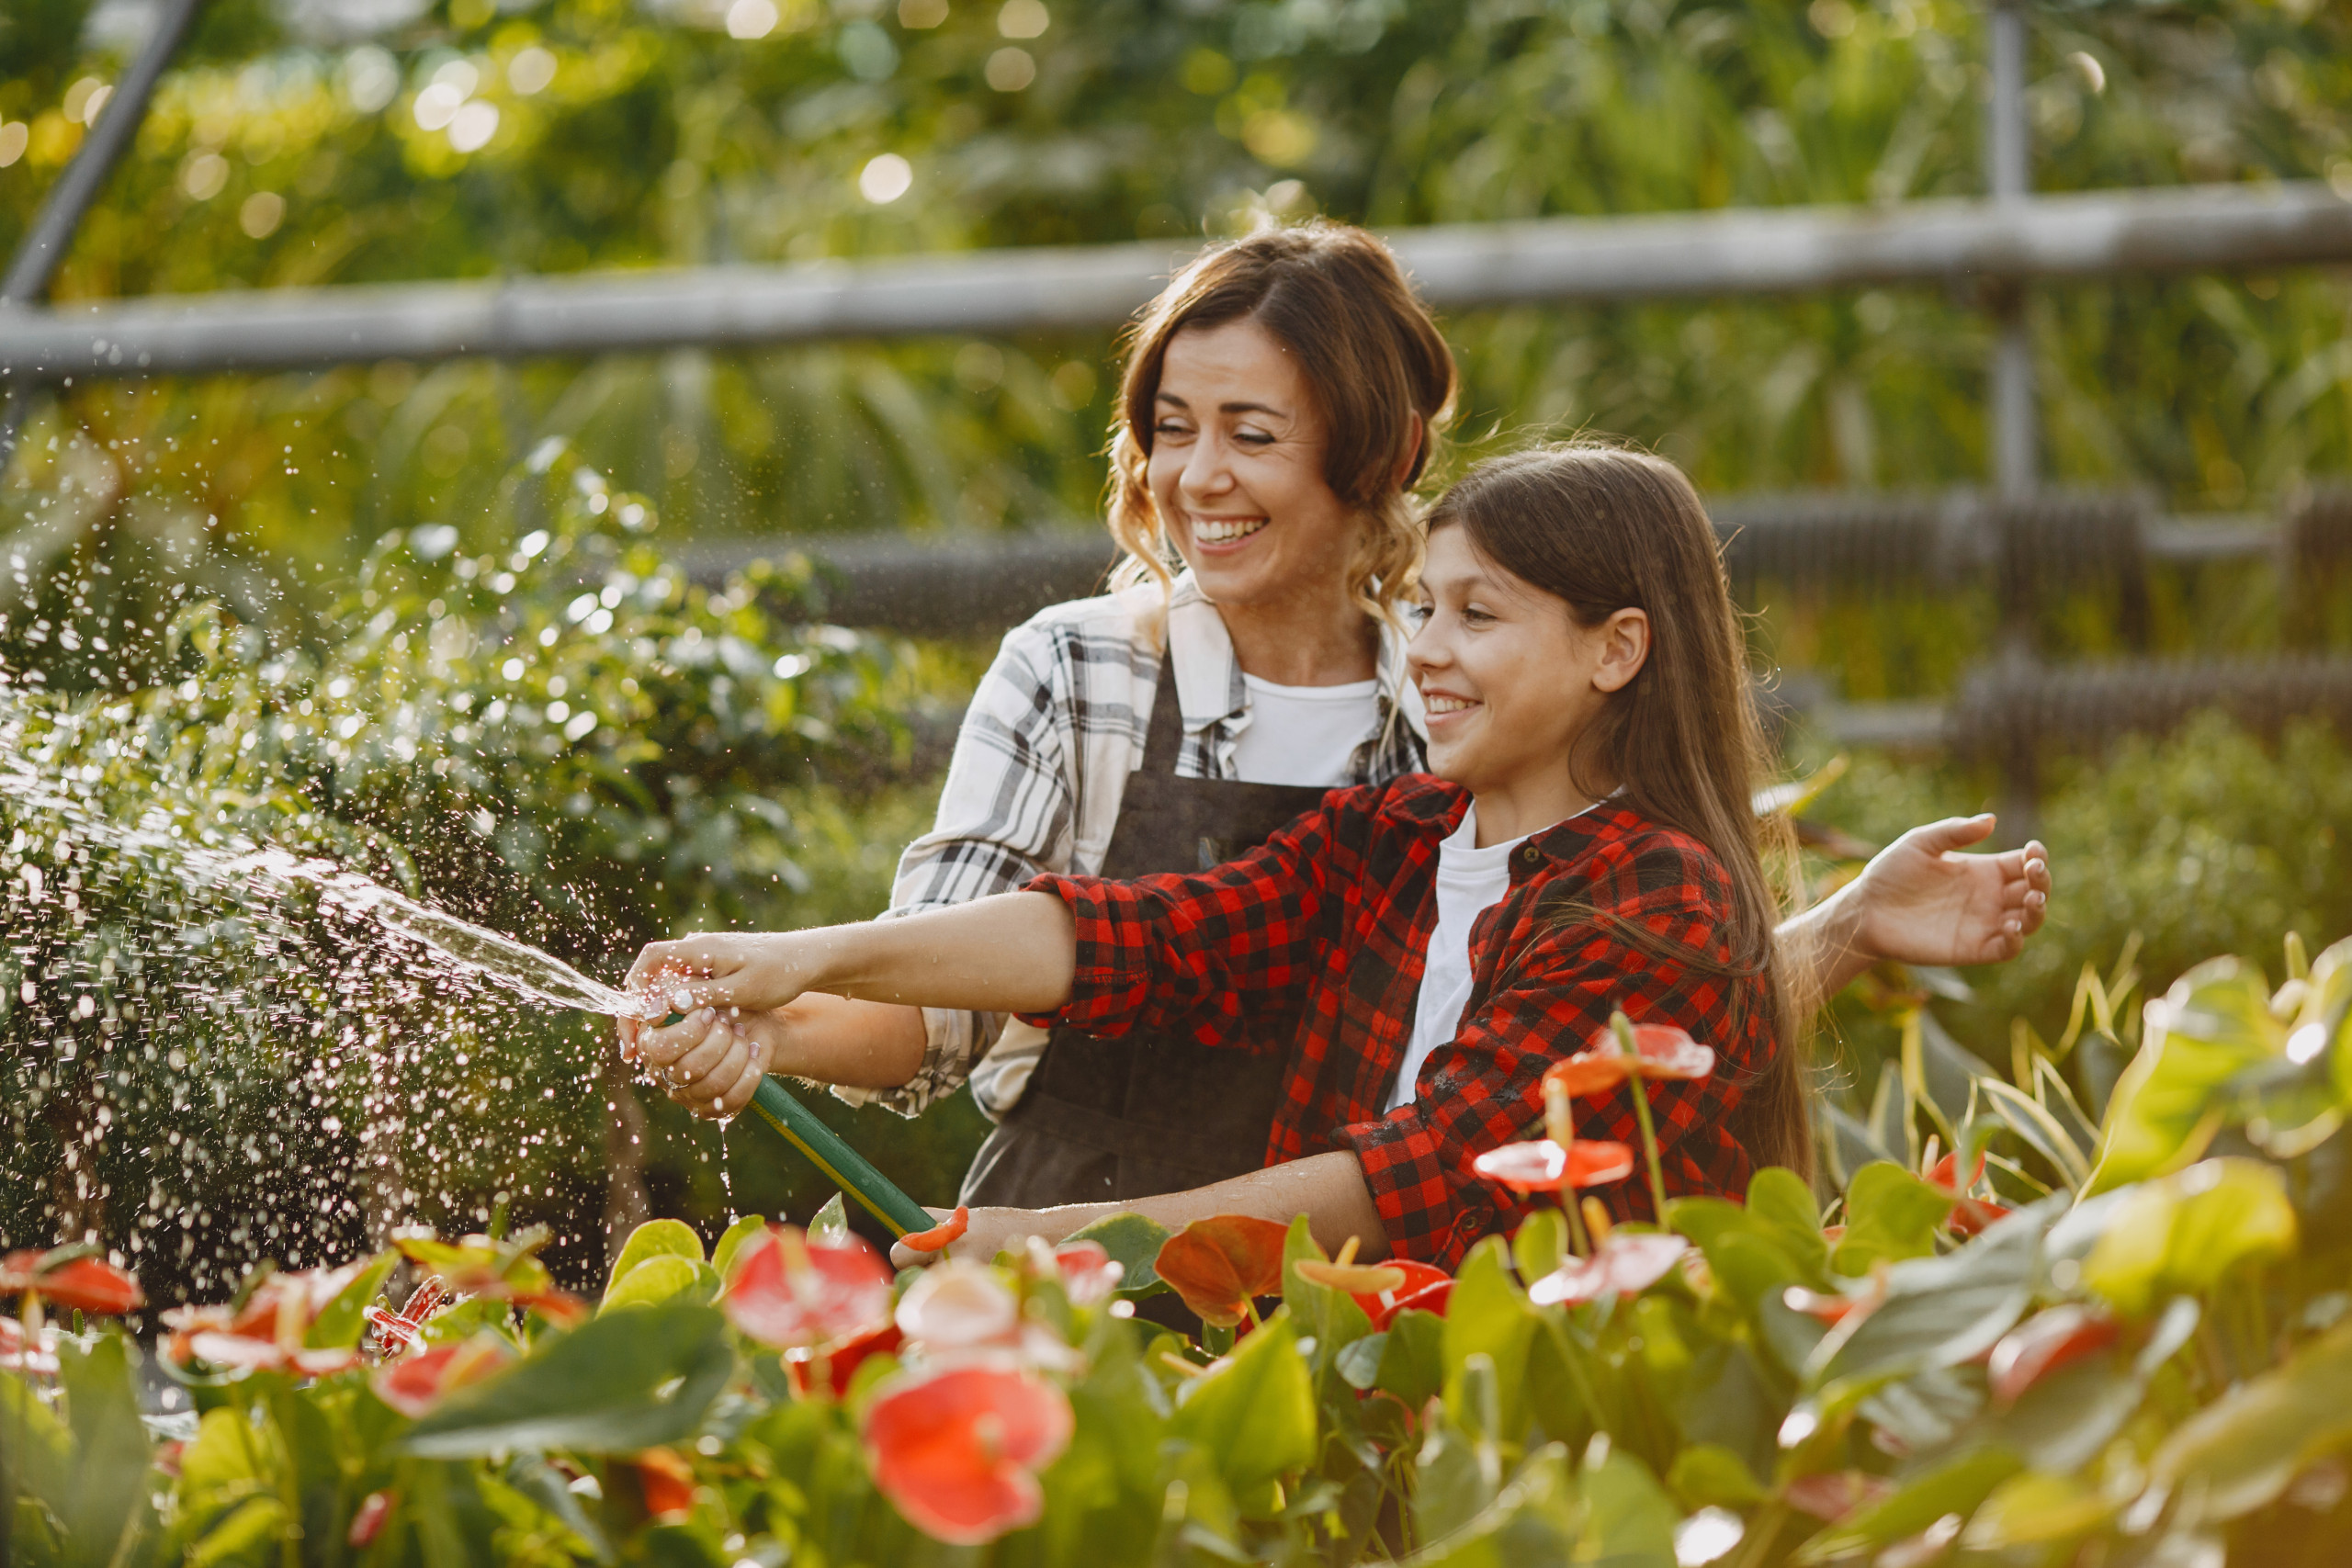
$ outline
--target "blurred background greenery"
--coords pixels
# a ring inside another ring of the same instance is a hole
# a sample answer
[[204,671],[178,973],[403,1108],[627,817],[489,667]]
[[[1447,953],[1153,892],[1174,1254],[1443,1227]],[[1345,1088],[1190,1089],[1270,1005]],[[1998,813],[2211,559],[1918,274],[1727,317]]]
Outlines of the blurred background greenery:
[[[471,362],[72,387],[40,400],[0,499],[10,573],[0,660],[40,674],[82,748],[147,737],[105,756],[124,802],[167,796],[344,854],[609,974],[639,940],[695,923],[812,924],[879,908],[898,848],[926,818],[938,747],[988,649],[812,632],[798,547],[852,532],[930,534],[1093,525],[1114,375],[1109,334],[1077,333],[501,365]],[[1222,235],[1267,214],[1322,213],[1381,225],[1977,194],[1984,11],[1954,0],[212,0],[57,279],[56,299]],[[1445,322],[1464,370],[1463,456],[1541,431],[1602,430],[1658,446],[1719,495],[1817,487],[1937,489],[1982,477],[1987,318],[1964,293],[1886,288],[1774,301],[1481,310]],[[2108,964],[2132,942],[2153,985],[2213,951],[2270,955],[2290,928],[2318,943],[2352,930],[2352,777],[2333,735],[2245,736],[2219,721],[2059,766],[2042,804],[2064,896],[2033,953],[1938,1007],[1961,1040],[2001,1060],[2015,1016],[2055,1037],[2084,962]],[[2266,511],[2352,468],[2352,360],[2343,275],[2312,271],[2040,287],[2030,306],[2052,482],[2145,489],[2181,512]],[[2027,12],[2038,189],[2317,177],[2352,196],[2352,10],[2313,0],[2048,0]],[[434,1015],[569,1090],[557,1136],[485,1091],[467,1148],[528,1151],[450,1166],[424,1216],[451,1223],[505,1201],[560,1225],[574,1278],[601,1248],[603,1205],[638,1201],[708,1222],[732,1205],[803,1212],[819,1190],[740,1136],[733,1190],[719,1134],[651,1104],[636,1169],[614,1186],[595,1045],[574,1032]],[[1751,583],[1758,665],[1805,672],[1849,699],[1940,696],[1992,647],[1998,613],[1985,592]],[[104,1180],[64,1179],[113,1077],[37,1066],[33,1044],[86,1027],[96,1063],[129,1038],[15,1008],[5,1024],[20,1089],[0,1221],[10,1242],[83,1224],[122,1236],[158,1207],[155,1146],[116,1136]],[[135,39],[135,4],[11,0],[0,17],[0,248],[14,246]],[[2151,587],[2156,650],[2261,652],[2278,645],[2278,585],[2259,562],[2163,567]],[[1866,839],[1993,799],[1996,780],[1935,756],[1863,756],[1817,810]],[[826,1107],[922,1199],[945,1198],[980,1125],[961,1100],[915,1122]],[[2126,641],[2096,595],[2052,611],[2046,652],[2097,656]],[[694,587],[665,560],[729,540],[778,562],[723,587]],[[1866,1097],[1888,1027],[1857,1001],[1839,1015],[1845,1079]],[[234,699],[293,739],[250,750],[211,705]],[[101,964],[105,941],[82,935],[19,965]],[[237,1091],[252,1117],[284,1095],[291,1067]],[[204,1201],[224,1214],[292,1203],[291,1189]],[[464,594],[411,580],[476,563]],[[805,698],[800,653],[840,675]],[[1795,733],[1792,767],[1827,754]]]

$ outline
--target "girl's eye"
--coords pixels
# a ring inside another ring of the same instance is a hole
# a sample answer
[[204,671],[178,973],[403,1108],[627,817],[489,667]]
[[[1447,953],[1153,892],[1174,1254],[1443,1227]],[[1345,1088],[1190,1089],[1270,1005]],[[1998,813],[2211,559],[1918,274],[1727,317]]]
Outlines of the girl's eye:
[[1410,604],[1402,607],[1402,615],[1408,625],[1416,627],[1425,625],[1433,613],[1433,606],[1426,604]]
[[1476,625],[1488,623],[1494,619],[1493,615],[1482,608],[1473,605],[1464,607],[1462,613],[1462,618],[1465,624]]

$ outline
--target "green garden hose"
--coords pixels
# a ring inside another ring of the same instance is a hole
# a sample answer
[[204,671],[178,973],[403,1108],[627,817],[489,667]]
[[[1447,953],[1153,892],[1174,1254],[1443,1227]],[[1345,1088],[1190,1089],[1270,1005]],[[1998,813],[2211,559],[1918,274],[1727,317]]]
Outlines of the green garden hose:
[[875,1216],[897,1237],[930,1229],[939,1223],[885,1177],[803,1104],[776,1077],[763,1077],[749,1107],[818,1167],[823,1174]]

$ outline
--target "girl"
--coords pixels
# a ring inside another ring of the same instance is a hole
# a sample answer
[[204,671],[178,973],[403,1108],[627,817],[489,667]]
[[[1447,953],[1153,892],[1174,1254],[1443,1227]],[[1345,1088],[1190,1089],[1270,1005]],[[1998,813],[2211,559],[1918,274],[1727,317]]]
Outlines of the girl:
[[[1364,1252],[1453,1266],[1477,1237],[1515,1225],[1523,1202],[1472,1171],[1478,1152],[1538,1134],[1544,1069],[1586,1045],[1613,1010],[1683,1027],[1719,1054],[1714,1077],[1649,1088],[1671,1189],[1736,1194],[1758,1163],[1810,1168],[1806,1102],[1775,967],[1774,909],[1749,800],[1760,771],[1761,739],[1739,631],[1710,524],[1687,479],[1661,458],[1579,443],[1482,463],[1433,512],[1408,664],[1426,714],[1431,772],[1340,792],[1240,858],[1200,874],[1120,880],[1047,874],[1020,892],[895,920],[791,933],[704,937],[649,946],[630,977],[687,1007],[770,1010],[812,990],[896,1003],[1010,1011],[1114,1040],[1136,1029],[1178,1031],[1210,1047],[1280,1042],[1282,1096],[1263,1170],[1139,1201],[977,1210],[957,1250],[985,1258],[1023,1234],[1054,1239],[1120,1208],[1173,1225],[1219,1212],[1284,1221],[1304,1211],[1327,1248],[1360,1236]],[[1624,1097],[1593,1111],[1592,1135],[1623,1136],[1634,1119]],[[669,1034],[683,1046],[711,1021],[701,1015]],[[1646,1195],[1621,1190],[1615,1201],[1638,1213]]]

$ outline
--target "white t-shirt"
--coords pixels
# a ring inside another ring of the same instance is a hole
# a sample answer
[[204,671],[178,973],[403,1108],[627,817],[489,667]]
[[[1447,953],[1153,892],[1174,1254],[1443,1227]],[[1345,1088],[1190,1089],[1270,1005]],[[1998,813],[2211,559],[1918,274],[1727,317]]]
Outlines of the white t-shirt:
[[1436,874],[1437,923],[1429,940],[1424,976],[1419,989],[1413,1033],[1384,1111],[1392,1111],[1415,1100],[1417,1076],[1430,1053],[1453,1038],[1472,987],[1468,942],[1476,918],[1503,898],[1510,886],[1510,856],[1525,839],[1515,839],[1483,848],[1477,847],[1475,801],[1455,831],[1441,842]]
[[1234,768],[1240,782],[1331,788],[1347,784],[1355,750],[1374,735],[1379,721],[1379,683],[1376,679],[1331,686],[1281,686],[1244,672],[1250,720],[1235,739]]

